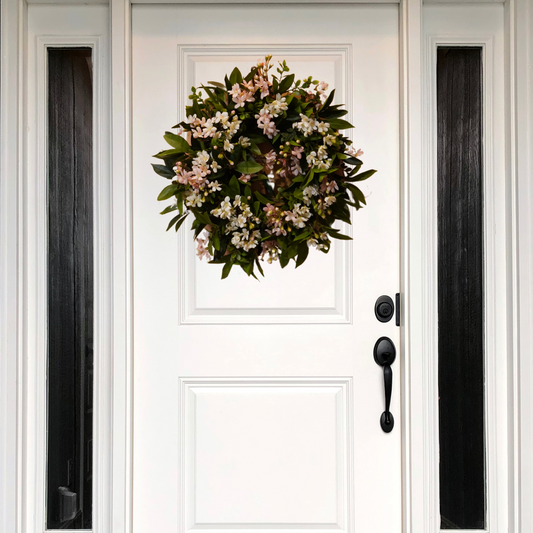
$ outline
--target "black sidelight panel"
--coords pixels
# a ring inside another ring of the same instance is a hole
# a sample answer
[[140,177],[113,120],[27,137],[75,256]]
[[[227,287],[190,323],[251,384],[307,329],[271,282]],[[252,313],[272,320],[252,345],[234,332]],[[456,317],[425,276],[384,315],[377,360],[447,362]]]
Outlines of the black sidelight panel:
[[440,455],[440,504],[442,529],[483,529],[486,525],[486,484],[485,461],[484,385],[483,203],[482,134],[482,49],[478,47],[440,47],[438,51],[437,72],[438,158],[438,300]]
[[46,529],[90,529],[92,525],[92,504],[93,308],[93,107],[91,49],[49,49],[48,56],[48,366],[47,514]]

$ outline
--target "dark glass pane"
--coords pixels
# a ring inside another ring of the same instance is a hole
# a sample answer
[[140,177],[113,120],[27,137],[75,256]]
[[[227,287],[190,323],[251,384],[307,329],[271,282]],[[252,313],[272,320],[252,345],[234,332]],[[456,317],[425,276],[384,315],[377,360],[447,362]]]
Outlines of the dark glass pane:
[[486,502],[484,420],[483,220],[482,155],[482,48],[440,47],[438,51],[437,74],[438,152],[438,276],[439,298],[438,306],[439,350],[440,482],[441,529],[481,529],[485,528]]
[[47,529],[87,529],[92,527],[92,411],[93,397],[92,386],[93,364],[93,229],[92,158],[92,70],[90,49],[50,49],[48,55],[49,122],[48,137],[48,401]]

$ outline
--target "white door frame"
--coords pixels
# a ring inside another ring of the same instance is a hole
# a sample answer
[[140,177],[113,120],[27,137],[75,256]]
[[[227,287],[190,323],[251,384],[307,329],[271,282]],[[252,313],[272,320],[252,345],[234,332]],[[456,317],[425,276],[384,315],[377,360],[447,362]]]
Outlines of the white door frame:
[[[435,324],[427,324],[435,303],[434,288],[426,276],[431,259],[431,244],[424,229],[430,213],[423,165],[424,107],[428,95],[423,83],[422,0],[400,0],[402,181],[402,314],[404,318],[402,337],[403,470],[404,533],[438,533],[439,524],[438,491],[438,427],[435,368],[427,354],[434,342]],[[25,0],[2,0],[1,9],[0,196],[0,531],[7,533],[35,533],[27,518],[32,512],[26,457],[36,452],[28,422],[27,285],[29,270],[26,234],[26,182],[27,66],[26,31],[27,5]],[[113,248],[108,253],[107,283],[113,287],[109,302],[112,330],[105,340],[111,360],[100,368],[101,387],[96,403],[95,430],[110,437],[96,445],[96,480],[95,531],[99,533],[131,533],[131,416],[132,342],[131,319],[131,98],[131,5],[129,0],[110,0],[110,57],[112,66],[109,86],[111,107],[110,126],[112,152],[109,164],[111,174],[109,220]],[[527,533],[533,530],[533,396],[529,391],[533,385],[533,170],[533,72],[527,67],[533,63],[533,6],[531,0],[506,0],[506,66],[507,70],[506,129],[508,156],[508,210],[507,238],[511,252],[509,256],[508,304],[510,392],[509,430],[510,532]],[[217,3],[254,3],[250,0],[229,2],[210,0]],[[364,0],[368,3],[383,3],[379,0]]]

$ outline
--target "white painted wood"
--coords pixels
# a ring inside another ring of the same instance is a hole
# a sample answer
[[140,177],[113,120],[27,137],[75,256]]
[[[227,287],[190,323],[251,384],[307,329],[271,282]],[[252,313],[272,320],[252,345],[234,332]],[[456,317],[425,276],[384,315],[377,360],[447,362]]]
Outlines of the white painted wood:
[[437,377],[435,361],[433,356],[435,339],[433,325],[436,314],[436,303],[432,298],[434,283],[428,275],[432,267],[430,251],[428,247],[428,233],[431,229],[426,188],[426,176],[422,166],[422,151],[424,131],[422,126],[424,87],[422,83],[422,73],[423,13],[421,0],[407,0],[402,3],[401,16],[401,68],[401,139],[402,205],[401,234],[402,238],[401,281],[403,329],[402,334],[403,371],[402,396],[404,419],[402,454],[403,472],[403,526],[405,532],[436,533],[440,528],[438,481],[437,441],[438,414],[434,400],[437,396]]
[[515,531],[529,531],[533,529],[533,427],[533,395],[531,391],[533,380],[532,348],[533,344],[533,256],[531,244],[533,240],[533,187],[530,179],[533,174],[533,73],[531,67],[533,59],[533,6],[529,0],[510,0],[506,5],[506,41],[508,57],[506,76],[509,101],[507,140],[510,153],[508,158],[509,184],[509,209],[514,214],[510,237],[509,267],[513,273],[513,290],[512,313],[509,323],[509,327],[514,357],[510,366],[513,408],[512,430],[513,442],[509,464],[513,474],[511,507],[512,525]]
[[[484,284],[485,409],[488,503],[487,516],[488,528],[492,533],[508,531],[508,498],[509,484],[507,468],[508,430],[508,408],[507,369],[511,355],[508,349],[507,323],[500,318],[507,315],[508,286],[509,274],[507,267],[507,229],[511,220],[506,204],[506,177],[504,69],[504,14],[502,5],[468,6],[436,5],[424,7],[425,53],[425,135],[424,161],[427,178],[425,182],[429,231],[426,235],[426,246],[430,251],[429,274],[433,291],[428,295],[432,302],[432,309],[436,310],[438,298],[437,285],[436,224],[437,202],[437,160],[436,156],[437,136],[436,99],[436,52],[438,46],[477,46],[483,48],[483,175],[484,213]],[[437,353],[437,317],[436,312],[428,325],[434,343],[432,353]],[[431,399],[435,411],[438,407],[438,395],[434,394]],[[435,446],[438,453],[438,431],[434,431]]]
[[107,467],[111,456],[110,399],[107,391],[112,379],[110,364],[112,350],[110,320],[111,308],[111,230],[109,221],[111,205],[109,161],[109,79],[108,6],[29,6],[28,18],[28,102],[27,106],[28,120],[27,141],[28,159],[24,190],[26,191],[24,204],[26,293],[25,308],[25,396],[27,401],[25,413],[24,482],[24,531],[41,531],[45,529],[46,422],[47,292],[47,136],[47,50],[51,47],[70,47],[85,46],[93,49],[94,149],[94,185],[95,231],[94,235],[95,311],[95,342],[94,479],[95,503],[94,518],[95,530],[105,531],[103,524],[109,523],[106,513],[109,506],[110,477]]
[[109,24],[111,35],[111,131],[112,215],[112,230],[113,314],[112,318],[113,338],[112,380],[108,389],[112,397],[112,417],[108,422],[112,433],[111,472],[108,502],[110,513],[109,519],[101,528],[106,533],[132,533],[132,388],[133,384],[132,325],[132,282],[131,147],[131,8],[129,0],[111,0]]
[[[275,531],[287,532],[303,528],[310,519],[326,531],[346,531],[351,528],[350,499],[353,489],[353,478],[348,474],[352,469],[353,435],[350,431],[352,380],[348,378],[190,379],[180,379],[180,434],[185,443],[181,449],[182,459],[181,486],[190,496],[181,509],[181,528],[208,531],[215,529],[235,530],[258,529],[263,521],[272,521],[271,513],[275,512]],[[276,493],[270,491],[270,478],[278,479]],[[243,454],[247,447],[253,448],[254,454]],[[219,505],[228,499],[237,505]],[[313,424],[302,424],[305,419],[313,420]],[[279,461],[280,450],[287,459]],[[278,438],[281,433],[286,437],[282,441]]]
[[[167,531],[201,529],[240,531],[290,529],[401,531],[401,466],[400,365],[395,365],[394,415],[398,417],[395,432],[385,435],[378,424],[383,407],[383,373],[371,356],[375,341],[384,334],[398,342],[399,331],[393,323],[379,324],[373,313],[374,302],[381,293],[395,294],[399,283],[399,117],[398,10],[396,6],[306,6],[305,21],[298,23],[301,6],[209,6],[133,6],[133,149],[134,357],[134,530],[139,533],[156,528]],[[365,149],[365,165],[378,168],[380,178],[368,183],[369,207],[353,215],[356,246],[345,246],[353,265],[353,283],[345,271],[343,255],[329,254],[325,265],[312,255],[294,277],[290,270],[277,277],[278,264],[266,269],[266,279],[260,282],[237,275],[220,282],[220,268],[179,261],[185,254],[175,233],[167,232],[157,195],[165,182],[151,173],[150,156],[161,147],[163,131],[185,116],[180,94],[199,82],[219,78],[236,64],[249,67],[268,52],[287,60],[299,77],[313,73],[339,90],[339,102],[346,102],[356,126],[354,140]],[[352,299],[352,320],[331,324],[314,320],[312,302],[294,294],[289,283],[311,292],[322,272],[341,273]],[[212,308],[211,323],[179,323],[180,294],[182,269],[191,269],[211,291],[201,294],[203,308]],[[232,316],[219,302],[237,300],[243,315],[257,308],[254,299],[240,301],[233,293],[244,290],[256,295],[261,309],[271,309],[270,318],[245,324],[223,319]],[[352,381],[353,415],[346,400],[340,400],[333,417],[330,387],[314,384],[314,380]],[[179,382],[206,383],[219,398],[214,402],[199,392],[180,393]],[[350,467],[344,469],[332,461],[333,449],[345,441],[338,432],[354,433],[352,448],[336,456]],[[308,311],[307,321],[290,326],[284,317],[300,307]],[[254,428],[271,428],[269,435],[252,447]],[[276,30],[267,34],[255,21],[276,18]],[[284,475],[278,466],[263,472],[264,464],[280,465],[296,455]],[[201,446],[205,464],[196,463],[191,448]],[[382,502],[375,494],[387,492],[387,513],[382,513]],[[310,476],[305,495],[298,471]],[[339,486],[332,495],[328,489],[335,477]],[[205,435],[211,435],[211,449],[205,450]],[[213,414],[215,408],[226,424],[219,424]],[[350,91],[350,64],[356,74]],[[211,383],[216,377],[226,381],[224,386]],[[279,443],[268,455],[267,444]],[[340,481],[342,472],[354,480]],[[242,503],[245,490],[251,500]],[[383,244],[389,248],[384,261]],[[239,426],[240,418],[251,421]],[[268,379],[268,390],[261,384]]]
[[20,402],[24,400],[20,386],[21,372],[20,358],[21,350],[21,300],[24,281],[20,265],[22,227],[20,223],[21,181],[23,170],[23,155],[24,109],[22,96],[24,64],[23,54],[25,38],[25,4],[18,0],[3,0],[0,5],[0,46],[1,50],[0,69],[0,429],[0,530],[11,533],[20,530],[20,487],[21,459],[20,446],[21,430],[19,413]]

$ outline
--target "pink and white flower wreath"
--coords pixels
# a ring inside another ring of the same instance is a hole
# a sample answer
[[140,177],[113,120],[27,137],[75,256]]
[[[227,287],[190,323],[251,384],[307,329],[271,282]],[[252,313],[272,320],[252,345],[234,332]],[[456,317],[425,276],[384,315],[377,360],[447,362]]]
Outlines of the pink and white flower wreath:
[[263,275],[260,261],[278,261],[283,269],[292,258],[298,267],[304,262],[311,246],[327,254],[332,239],[350,239],[332,226],[338,220],[350,223],[350,205],[358,209],[366,204],[364,195],[354,183],[370,178],[375,170],[360,172],[362,151],[353,149],[352,142],[340,132],[354,126],[340,118],[348,112],[333,104],[334,90],[327,96],[328,84],[309,78],[295,81],[285,61],[279,63],[277,75],[269,76],[272,56],[268,55],[244,77],[236,67],[223,83],[213,82],[192,89],[192,104],[186,107],[187,119],[176,126],[177,134],[167,132],[164,137],[171,148],[154,155],[165,163],[153,165],[156,173],[171,181],[160,193],[158,200],[175,199],[172,204],[163,210],[162,214],[178,211],[166,228],[176,227],[176,232],[190,213],[194,216],[192,228],[197,244],[197,256],[223,265],[222,278],[227,277],[233,265],[238,265],[249,275],[255,276],[254,267]]

